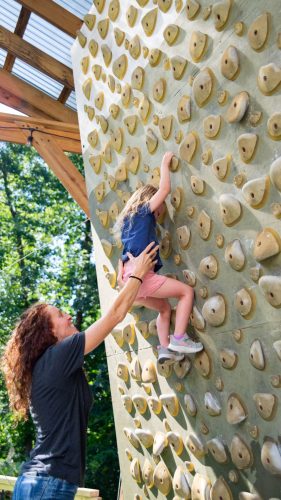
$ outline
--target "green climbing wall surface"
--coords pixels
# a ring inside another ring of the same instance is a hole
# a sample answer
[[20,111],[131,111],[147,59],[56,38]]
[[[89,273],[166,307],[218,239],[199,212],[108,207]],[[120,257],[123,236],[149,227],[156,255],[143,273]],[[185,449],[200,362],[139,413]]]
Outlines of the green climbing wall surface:
[[107,353],[123,487],[125,500],[165,498],[264,500],[281,498],[281,454],[280,441],[281,407],[281,278],[280,274],[281,160],[281,105],[280,92],[281,70],[281,6],[278,0],[225,0],[212,4],[207,0],[131,0],[95,0],[73,47],[73,57],[79,118],[94,237],[101,304],[104,313],[116,295],[116,267],[121,245],[113,240],[111,229],[118,214],[133,191],[143,183],[158,184],[161,159],[165,150],[172,150],[176,156],[171,167],[172,192],[167,202],[167,213],[159,228],[159,238],[164,265],[163,271],[194,287],[195,301],[191,321],[205,348],[203,352],[172,367],[157,366],[156,314],[143,308],[134,310],[106,341]]

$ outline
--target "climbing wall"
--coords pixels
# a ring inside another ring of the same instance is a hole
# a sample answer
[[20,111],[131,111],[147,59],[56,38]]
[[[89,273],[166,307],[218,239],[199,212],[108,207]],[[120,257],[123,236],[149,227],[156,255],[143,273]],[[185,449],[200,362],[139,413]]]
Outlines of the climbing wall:
[[194,287],[195,299],[191,323],[205,348],[203,352],[171,367],[157,365],[156,314],[142,308],[133,310],[107,340],[106,345],[124,496],[125,500],[150,498],[267,500],[281,498],[281,459],[280,436],[281,412],[281,253],[281,147],[281,105],[280,92],[281,70],[281,6],[278,0],[225,0],[212,4],[207,0],[111,0],[95,0],[73,48],[73,62],[86,176],[92,220],[102,312],[106,311],[116,296],[116,268],[122,245],[111,236],[114,221],[132,192],[144,183],[158,185],[161,159],[167,149],[176,153],[171,166],[172,193],[167,202],[167,213],[158,228],[164,272]]

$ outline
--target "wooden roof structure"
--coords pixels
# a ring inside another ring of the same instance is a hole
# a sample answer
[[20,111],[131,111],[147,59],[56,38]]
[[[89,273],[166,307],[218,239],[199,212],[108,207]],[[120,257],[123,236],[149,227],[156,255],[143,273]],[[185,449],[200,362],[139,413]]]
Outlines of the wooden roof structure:
[[[20,9],[14,31],[8,30],[0,16],[0,47],[5,55],[4,63],[0,71],[0,102],[28,116],[0,113],[0,141],[4,141],[24,144],[29,140],[89,218],[88,200],[84,178],[79,172],[64,152],[81,153],[81,144],[76,110],[67,105],[67,101],[74,89],[73,73],[71,67],[41,48],[23,38],[31,20],[40,24],[40,20],[54,30],[58,33],[66,34],[68,44],[65,50],[69,51],[69,47],[83,23],[83,19],[64,7],[60,3],[72,5],[73,0],[8,0],[14,4],[20,4]],[[36,72],[48,81],[45,87],[49,92],[27,80],[24,74],[25,67],[35,79]],[[90,0],[81,0],[84,5],[84,15],[86,15],[91,4]],[[60,90],[59,95],[55,98],[51,88]],[[12,71],[19,60],[22,66],[18,65],[17,74]],[[54,45],[58,43],[54,35]],[[46,40],[46,49],[48,49],[48,40]],[[2,13],[4,8],[2,3]]]

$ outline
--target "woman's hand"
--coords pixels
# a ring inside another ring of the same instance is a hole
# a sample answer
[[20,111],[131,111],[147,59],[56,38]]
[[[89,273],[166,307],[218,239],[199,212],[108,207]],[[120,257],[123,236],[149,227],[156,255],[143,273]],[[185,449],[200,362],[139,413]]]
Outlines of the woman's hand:
[[170,151],[169,151],[165,153],[162,160],[162,164],[165,165],[169,166],[174,155],[174,153]]
[[134,257],[131,253],[127,252],[129,259],[135,266],[132,273],[133,274],[142,279],[146,274],[149,270],[153,269],[157,261],[156,255],[160,245],[154,246],[156,242],[151,242],[143,251],[138,257]]

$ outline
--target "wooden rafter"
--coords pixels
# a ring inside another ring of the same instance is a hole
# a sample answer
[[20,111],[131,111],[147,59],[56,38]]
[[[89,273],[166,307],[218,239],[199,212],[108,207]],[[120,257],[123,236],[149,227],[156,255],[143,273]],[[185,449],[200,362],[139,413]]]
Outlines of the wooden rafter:
[[0,102],[10,107],[30,116],[38,117],[77,124],[78,120],[76,112],[68,108],[61,103],[17,77],[2,69],[0,69]]
[[[68,157],[64,153],[54,138],[37,133],[33,140],[33,145],[44,160],[67,190],[69,193],[78,204],[88,217],[90,217],[89,206],[85,181],[84,177],[80,173]],[[27,138],[29,132],[25,132]]]
[[29,134],[32,129],[34,138],[39,134],[53,138],[59,145],[62,150],[81,154],[81,147],[79,129],[78,125],[77,125],[50,120],[29,118],[10,114],[0,113],[0,140],[8,142],[14,142],[22,144],[26,144],[26,130]]
[[[19,36],[22,37],[24,33],[30,17],[31,13],[30,11],[23,7],[22,6],[21,10],[17,23],[14,33]],[[12,53],[8,53],[6,57],[5,62],[3,68],[7,71],[11,72],[12,69],[15,61],[15,57]]]
[[59,95],[58,101],[64,104],[67,100],[71,93],[71,89],[67,88],[69,87],[64,87],[61,92],[60,97]]
[[2,26],[0,24],[0,46],[11,54],[20,59],[63,84],[72,89],[74,88],[74,83],[72,71],[71,69],[57,60],[21,38],[20,36],[11,32]]
[[76,16],[60,6],[51,0],[15,0],[27,9],[41,17],[55,26],[64,32],[75,38],[77,30],[81,28],[83,21]]

